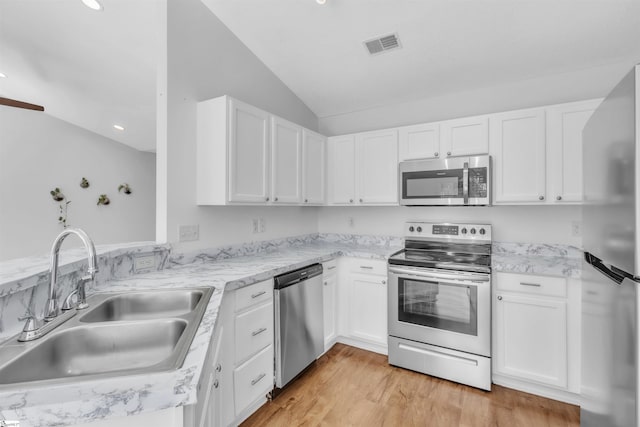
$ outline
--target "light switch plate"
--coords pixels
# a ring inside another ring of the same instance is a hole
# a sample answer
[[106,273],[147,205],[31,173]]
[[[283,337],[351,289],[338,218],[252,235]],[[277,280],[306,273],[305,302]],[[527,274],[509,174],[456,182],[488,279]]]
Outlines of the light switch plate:
[[194,241],[199,240],[199,225],[179,225],[178,233],[179,241],[181,242]]

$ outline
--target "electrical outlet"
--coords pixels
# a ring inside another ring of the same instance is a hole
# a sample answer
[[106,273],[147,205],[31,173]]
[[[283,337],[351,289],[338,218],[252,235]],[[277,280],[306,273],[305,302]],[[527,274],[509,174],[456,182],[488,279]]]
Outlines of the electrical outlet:
[[254,234],[259,232],[259,220],[257,219],[252,219],[252,231]]
[[264,233],[266,228],[266,223],[264,218],[259,218],[259,231],[260,233]]
[[353,217],[348,217],[348,225],[351,229],[352,228],[355,226],[355,222]]
[[134,272],[139,272],[143,270],[147,270],[155,268],[155,255],[148,255],[146,256],[139,256],[134,258]]
[[579,237],[582,235],[581,228],[581,221],[572,221],[571,224],[571,235],[574,237]]
[[199,240],[199,225],[180,225],[178,232],[179,241],[181,242],[194,241]]

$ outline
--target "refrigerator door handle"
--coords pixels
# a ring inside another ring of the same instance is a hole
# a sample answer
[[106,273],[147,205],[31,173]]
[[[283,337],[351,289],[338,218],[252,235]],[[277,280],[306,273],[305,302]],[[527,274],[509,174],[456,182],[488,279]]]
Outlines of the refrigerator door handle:
[[602,260],[587,252],[584,253],[586,262],[593,266],[594,268],[617,284],[621,284],[625,277],[625,276],[618,273],[612,269],[607,267],[602,261]]

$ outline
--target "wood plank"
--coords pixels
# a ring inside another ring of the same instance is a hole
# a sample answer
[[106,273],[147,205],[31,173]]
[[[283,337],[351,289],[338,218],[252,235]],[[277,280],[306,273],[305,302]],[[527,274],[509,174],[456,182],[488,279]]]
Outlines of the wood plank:
[[258,426],[351,426],[456,427],[496,426],[501,427],[525,426],[544,427],[579,427],[579,407],[494,385],[492,393],[388,365],[386,356],[381,355],[341,344],[336,344],[297,380],[292,383],[274,400],[265,404],[242,424],[243,427]]
[[0,97],[0,105],[4,105],[14,107],[32,110],[39,111],[44,111],[44,107],[39,105],[29,103],[8,98]]

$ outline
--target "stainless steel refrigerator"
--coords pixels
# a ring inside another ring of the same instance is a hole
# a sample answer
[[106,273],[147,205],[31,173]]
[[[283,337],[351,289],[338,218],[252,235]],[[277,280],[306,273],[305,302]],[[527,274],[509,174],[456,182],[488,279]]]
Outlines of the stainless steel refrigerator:
[[582,273],[582,348],[581,373],[581,425],[592,427],[637,427],[639,422],[638,405],[639,378],[638,373],[638,306],[640,271],[638,244],[638,222],[640,218],[639,176],[640,86],[640,66],[635,66],[605,99],[586,124],[583,133],[583,178],[584,186],[583,225],[583,243],[585,254]]

